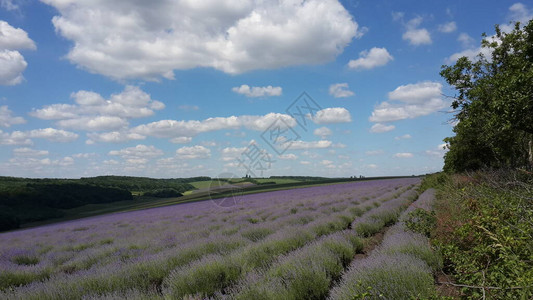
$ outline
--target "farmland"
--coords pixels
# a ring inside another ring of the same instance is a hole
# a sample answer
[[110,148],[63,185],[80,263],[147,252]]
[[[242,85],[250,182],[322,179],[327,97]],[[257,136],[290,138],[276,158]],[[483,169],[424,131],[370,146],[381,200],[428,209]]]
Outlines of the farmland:
[[[190,297],[205,297],[241,299],[257,298],[260,294],[266,299],[346,299],[346,291],[352,291],[363,296],[367,293],[384,293],[392,296],[432,295],[431,270],[439,264],[423,236],[398,229],[402,221],[388,230],[381,245],[371,252],[369,245],[378,243],[383,231],[396,223],[403,213],[418,196],[417,187],[421,182],[418,178],[396,179],[353,182],[255,194],[236,197],[234,206],[220,207],[211,200],[102,216],[0,234],[1,299],[99,299],[127,298],[180,299]],[[404,286],[396,280],[384,285],[373,285],[374,290],[367,291],[366,283],[358,289],[362,278],[375,281],[394,268],[400,278],[421,278]],[[420,201],[429,201],[432,197],[425,193]],[[397,269],[409,265],[400,275]]]

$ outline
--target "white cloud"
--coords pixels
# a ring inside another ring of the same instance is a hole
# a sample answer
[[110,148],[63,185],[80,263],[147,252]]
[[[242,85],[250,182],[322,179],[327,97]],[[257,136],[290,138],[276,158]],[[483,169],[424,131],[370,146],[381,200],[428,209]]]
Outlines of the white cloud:
[[12,116],[12,111],[8,109],[8,105],[3,105],[5,106],[0,106],[0,127],[10,127],[11,125],[22,124],[26,123],[25,119],[21,117],[16,117]]
[[381,150],[376,150],[366,151],[365,154],[369,156],[379,155],[384,153],[384,151],[380,149]]
[[[28,37],[27,32],[19,28],[15,28],[8,24],[7,22],[0,20],[0,85],[15,85],[21,83],[24,78],[22,74],[27,67],[27,63],[21,53],[16,50],[25,49],[35,50],[36,48],[35,43]],[[14,7],[11,1],[2,2],[2,7],[10,8],[14,8]]]
[[40,138],[48,140],[54,142],[61,142],[65,143],[74,141],[78,138],[78,134],[71,132],[63,130],[51,128],[46,128],[42,129],[37,129],[29,131],[24,133],[28,138]]
[[452,22],[445,23],[438,26],[438,30],[441,32],[446,33],[451,33],[457,30],[457,26],[455,22],[454,21],[450,21]]
[[65,128],[69,128],[79,130],[93,131],[116,130],[126,128],[129,123],[124,119],[120,117],[114,116],[92,116],[90,117],[81,117],[72,119],[62,120],[57,121],[56,124],[60,127]]
[[395,129],[395,126],[393,125],[385,125],[380,123],[376,123],[371,127],[370,132],[375,133],[380,133],[387,132],[391,131]]
[[[533,19],[533,10],[528,8],[527,6],[522,3],[518,2],[513,4],[513,5],[509,7],[509,13],[508,20],[512,22],[520,22],[522,26],[526,25],[529,20]],[[500,28],[505,32],[511,32],[514,26],[510,24],[503,24]]]
[[405,134],[405,135],[395,137],[394,139],[397,140],[407,139],[411,139],[413,137],[409,134]]
[[312,120],[317,124],[326,124],[339,123],[343,123],[352,122],[350,112],[346,108],[338,107],[328,108],[320,110],[313,116]]
[[60,159],[53,160],[49,158],[36,158],[32,157],[16,156],[8,161],[5,165],[7,168],[19,170],[27,170],[35,174],[41,174],[52,169],[49,167],[59,167],[61,168],[71,166],[74,164],[74,159],[68,156]]
[[211,155],[211,150],[203,146],[197,145],[189,147],[183,147],[176,150],[176,153],[179,159],[202,159],[209,158]]
[[170,139],[170,142],[176,144],[186,144],[191,142],[192,141],[192,137],[178,137]]
[[278,156],[279,159],[286,160],[295,160],[299,157],[297,156],[296,155],[291,153],[292,154],[283,154]]
[[87,135],[91,141],[95,142],[114,143],[120,143],[135,140],[142,140],[146,138],[145,136],[135,133],[130,133],[122,131],[112,131],[114,132],[94,133],[88,133]]
[[375,164],[369,164],[365,166],[370,169],[375,169],[379,167]]
[[338,84],[334,84],[330,85],[329,90],[329,94],[335,97],[336,98],[342,98],[349,97],[354,95],[354,92],[350,91],[348,83],[336,83]]
[[413,154],[411,153],[397,153],[393,155],[393,157],[398,158],[412,158],[413,156]]
[[96,153],[76,153],[78,154],[73,154],[72,157],[77,158],[82,158],[86,159],[98,156]]
[[300,164],[305,165],[309,165],[312,163],[308,161],[300,161]]
[[388,62],[393,60],[393,58],[387,50],[386,48],[380,48],[374,47],[369,51],[367,50],[360,52],[360,58],[354,60],[350,60],[348,66],[353,69],[371,69],[377,67],[386,65]]
[[448,144],[444,143],[439,145],[434,149],[426,150],[424,153],[428,156],[432,157],[433,158],[442,159],[447,151],[448,151],[447,145]]
[[356,37],[361,36],[358,26],[349,13],[337,0],[281,1],[261,1],[257,0],[237,1],[224,0],[194,1],[167,1],[161,2],[42,0],[55,8],[60,14],[52,19],[56,31],[74,44],[67,56],[70,61],[93,73],[97,73],[117,79],[138,78],[156,80],[162,77],[172,79],[174,70],[183,70],[198,67],[210,67],[233,74],[260,69],[272,69],[294,65],[325,63],[332,60]]
[[282,94],[282,88],[280,87],[267,86],[263,87],[251,87],[245,84],[244,84],[239,87],[235,87],[231,90],[236,93],[244,95],[247,97],[262,97],[277,96],[281,96]]
[[321,149],[328,148],[332,146],[332,142],[327,140],[321,140],[319,141],[313,141],[309,142],[303,141],[294,141],[290,143],[290,149],[293,150],[298,150],[317,149]]
[[191,120],[187,121],[179,120],[162,120],[134,127],[131,131],[142,135],[162,138],[193,137],[201,133],[209,132],[228,129],[238,129],[242,127],[252,130],[259,131],[265,130],[278,119],[284,121],[280,124],[286,124],[291,127],[296,126],[296,121],[290,115],[275,113],[269,113],[263,116],[251,115],[209,118],[201,121],[197,120]]
[[398,21],[403,19],[405,15],[405,13],[403,12],[394,12],[394,11],[391,13],[393,21]]
[[13,149],[13,153],[15,156],[30,157],[41,156],[45,156],[49,154],[49,152],[45,150],[38,150],[25,147],[23,148],[17,148]]
[[414,84],[404,85],[400,86],[388,94],[390,101],[383,102],[376,107],[369,119],[372,122],[387,122],[413,118],[428,115],[442,109],[447,105],[442,98],[442,83],[425,81]]
[[15,28],[8,24],[7,22],[0,20],[0,49],[14,50],[23,49],[28,49],[35,50],[36,48],[35,44],[28,36],[27,32],[19,28]]
[[[86,91],[82,90],[70,95],[76,104],[54,104],[45,106],[42,108],[33,110],[30,115],[37,118],[47,120],[56,120],[56,124],[61,127],[80,130],[93,131],[116,131],[127,128],[129,119],[146,117],[154,115],[154,110],[160,110],[165,107],[164,103],[151,99],[151,96],[135,86],[126,86],[122,92],[117,94],[112,94],[108,99],[104,99],[100,94],[90,91]],[[114,133],[109,133],[108,138],[112,135],[117,135]]]
[[33,143],[28,137],[26,133],[19,131],[15,131],[11,133],[4,132],[0,129],[0,145],[32,145]]
[[4,50],[0,50],[0,85],[14,85],[18,84],[22,82],[24,78],[22,74],[26,67],[27,67],[27,63],[22,55],[18,51]]
[[457,39],[462,45],[463,47],[467,48],[471,48],[473,45],[475,41],[471,36],[466,33],[461,33]]
[[477,56],[481,53],[482,54],[486,57],[491,57],[491,50],[488,48],[483,48],[479,47],[477,48],[473,48],[464,50],[453,54],[449,57],[446,59],[446,63],[451,64],[455,62],[460,58],[462,57],[466,57],[470,60],[473,61],[477,60]]
[[333,161],[327,160],[322,160],[320,163],[320,164],[325,166],[332,165],[333,163]]
[[221,159],[224,161],[230,161],[235,159],[241,156],[241,154],[248,148],[244,147],[228,147],[221,150]]
[[332,134],[332,132],[329,128],[325,127],[321,127],[314,130],[313,134],[322,138],[323,139],[324,139]]
[[111,150],[108,154],[112,156],[118,156],[125,160],[126,164],[131,165],[143,165],[147,163],[150,159],[164,155],[163,151],[151,145],[149,146],[140,144],[134,147],[125,148],[120,150]]
[[403,40],[408,40],[410,44],[415,46],[431,44],[432,42],[431,37],[427,29],[423,28],[418,28],[422,21],[423,21],[422,17],[418,16],[410,20],[406,25],[406,32],[402,36]]

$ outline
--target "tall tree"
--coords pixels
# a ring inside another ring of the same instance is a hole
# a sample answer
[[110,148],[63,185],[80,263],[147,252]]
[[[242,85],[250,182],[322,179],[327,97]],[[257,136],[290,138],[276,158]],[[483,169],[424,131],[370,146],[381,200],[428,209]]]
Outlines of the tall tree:
[[451,106],[456,110],[455,118],[458,123],[454,128],[456,135],[445,139],[449,146],[449,151],[445,157],[445,171],[462,171],[486,166],[491,167],[533,165],[533,19],[524,26],[517,22],[511,32],[504,32],[497,24],[495,28],[496,34],[489,37],[484,33],[481,45],[490,55],[486,56],[480,53],[474,61],[462,56],[454,65],[442,67],[440,74],[458,93]]

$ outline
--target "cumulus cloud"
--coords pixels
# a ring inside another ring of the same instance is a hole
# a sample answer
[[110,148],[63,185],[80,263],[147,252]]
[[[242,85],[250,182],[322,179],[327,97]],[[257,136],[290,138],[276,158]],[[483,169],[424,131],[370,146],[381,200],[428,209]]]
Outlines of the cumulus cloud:
[[30,157],[41,156],[45,156],[49,154],[50,153],[46,150],[39,150],[33,149],[26,147],[22,148],[17,148],[13,149],[13,155],[15,156]]
[[393,60],[393,56],[388,52],[386,48],[378,48],[374,47],[369,51],[367,50],[360,52],[360,57],[355,60],[350,60],[348,66],[353,69],[373,69],[373,68],[386,65],[388,62]]
[[71,132],[63,130],[59,130],[54,128],[45,128],[43,129],[37,129],[29,131],[24,133],[28,138],[40,138],[48,140],[54,142],[61,142],[65,143],[74,141],[78,138],[78,134]]
[[28,49],[35,50],[36,48],[35,44],[28,36],[27,32],[19,28],[15,28],[8,24],[7,22],[0,20],[0,49],[16,50],[17,49]]
[[393,155],[393,157],[398,158],[412,158],[413,156],[413,154],[411,153],[397,153]]
[[121,131],[112,131],[114,132],[92,133],[88,133],[87,135],[92,142],[116,143],[120,143],[135,140],[143,140],[147,137],[136,133],[132,133]]
[[104,99],[100,94],[90,91],[86,91],[82,90],[71,94],[71,98],[74,100],[75,104],[54,104],[45,106],[39,109],[33,109],[30,115],[37,118],[47,120],[55,120],[58,127],[90,131],[115,131],[126,128],[129,124],[128,119],[147,117],[153,115],[155,110],[162,110],[165,106],[162,102],[151,99],[151,96],[136,86],[126,86],[124,90],[120,93],[111,95],[108,99]]
[[10,133],[4,132],[0,129],[0,145],[32,145],[33,143],[32,138],[36,138],[45,139],[49,141],[56,142],[61,142],[65,143],[74,141],[78,138],[77,134],[72,132],[50,128],[43,129],[37,129],[29,131],[15,131]]
[[323,139],[324,139],[332,134],[332,132],[329,128],[325,127],[321,127],[314,130],[313,134],[322,138]]
[[205,159],[210,157],[211,155],[211,150],[203,146],[197,145],[189,147],[183,147],[176,150],[177,157],[181,159]]
[[427,29],[423,28],[417,28],[423,22],[423,18],[419,16],[408,21],[406,25],[406,32],[402,36],[403,39],[409,41],[410,44],[415,46],[432,44],[432,42],[430,34]]
[[26,133],[25,132],[17,131],[11,132],[13,133],[4,132],[0,129],[0,145],[31,145],[34,143],[28,137]]
[[27,67],[27,63],[22,55],[18,51],[4,50],[0,50],[0,85],[16,85],[22,82],[24,78],[22,74],[26,67]]
[[395,129],[395,126],[393,125],[387,125],[379,123],[378,123],[376,124],[375,124],[371,127],[370,132],[375,133],[380,133],[387,132],[391,131]]
[[60,159],[40,158],[20,156],[16,156],[9,160],[5,165],[6,167],[11,169],[22,170],[27,170],[35,174],[41,174],[53,169],[49,167],[65,167],[72,166],[75,162],[73,158],[68,156]]
[[230,161],[235,159],[241,156],[241,154],[248,148],[244,147],[228,147],[221,150],[221,159],[224,161]]
[[323,124],[342,123],[346,123],[352,121],[350,113],[346,108],[338,107],[328,108],[320,110],[312,117],[313,122],[317,124]]
[[335,97],[336,98],[342,98],[349,97],[354,95],[354,91],[349,90],[349,86],[348,83],[336,83],[338,84],[334,84],[330,85],[329,90],[329,94]]
[[267,86],[263,87],[251,87],[245,84],[244,84],[239,87],[235,87],[231,90],[236,93],[244,95],[247,97],[260,97],[281,96],[282,94],[282,88],[280,87]]
[[283,121],[283,123],[291,127],[296,126],[296,121],[290,115],[275,113],[269,113],[262,116],[252,115],[248,115],[224,117],[216,117],[203,120],[162,120],[137,126],[131,129],[132,132],[147,136],[152,136],[162,138],[193,137],[201,133],[209,132],[228,129],[238,129],[242,127],[252,130],[261,131],[265,130],[278,119]]
[[0,127],[10,127],[11,125],[22,124],[26,123],[25,119],[21,117],[16,117],[12,116],[12,111],[8,109],[8,105],[2,105],[4,106],[0,106]]
[[278,156],[279,159],[284,160],[295,160],[299,157],[297,156],[296,155],[291,153],[292,154],[283,154]]
[[143,165],[147,163],[150,159],[164,155],[163,151],[157,148],[152,145],[148,146],[146,145],[140,144],[134,147],[125,148],[120,150],[111,150],[108,154],[112,156],[118,156],[125,160],[126,164],[139,165]]
[[410,119],[430,114],[443,108],[447,105],[442,98],[442,83],[425,81],[414,84],[409,84],[400,86],[388,94],[389,101],[383,102],[376,107],[369,119],[372,122],[388,122],[406,119]]
[[[15,85],[21,83],[24,78],[22,74],[27,67],[27,63],[21,53],[16,50],[26,49],[35,50],[36,48],[35,44],[28,36],[27,32],[19,28],[15,28],[8,24],[7,22],[0,20],[0,85]],[[5,6],[3,1],[1,6]]]
[[454,21],[450,21],[452,22],[445,23],[438,26],[438,30],[441,32],[446,33],[451,33],[457,30],[457,26],[455,22]]
[[303,141],[294,141],[290,143],[290,147],[288,147],[292,150],[299,150],[318,149],[322,149],[332,147],[333,143],[331,141],[327,140],[322,140],[318,141],[313,141],[309,142]]
[[257,0],[235,1],[231,0],[134,2],[122,0],[109,1],[42,0],[60,13],[52,19],[56,31],[74,44],[66,56],[70,61],[91,72],[118,79],[137,78],[156,80],[162,77],[170,79],[174,78],[173,71],[202,67],[210,67],[228,73],[235,74],[258,69],[272,69],[295,65],[324,63],[333,60],[356,37],[360,37],[362,33],[350,14],[337,0],[283,1],[261,1]]

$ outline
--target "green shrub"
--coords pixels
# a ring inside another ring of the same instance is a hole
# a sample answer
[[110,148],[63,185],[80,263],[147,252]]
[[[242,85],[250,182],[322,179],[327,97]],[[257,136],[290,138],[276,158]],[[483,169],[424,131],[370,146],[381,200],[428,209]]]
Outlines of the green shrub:
[[431,232],[435,227],[437,221],[436,216],[434,211],[429,212],[420,208],[418,208],[408,213],[405,222],[406,227],[411,230],[419,233],[424,235],[428,237],[430,236]]

